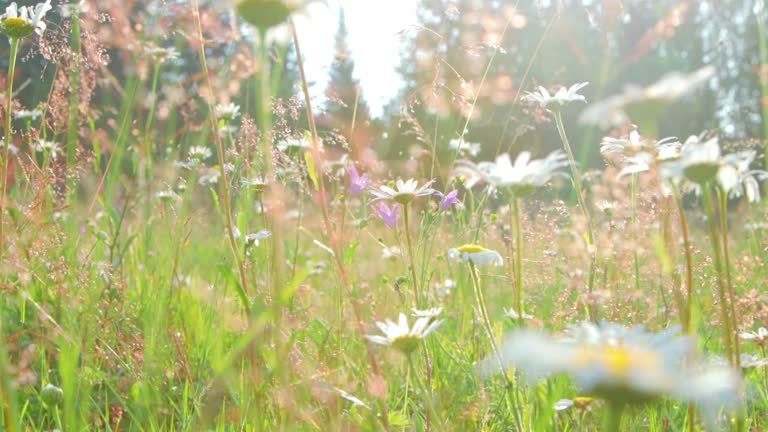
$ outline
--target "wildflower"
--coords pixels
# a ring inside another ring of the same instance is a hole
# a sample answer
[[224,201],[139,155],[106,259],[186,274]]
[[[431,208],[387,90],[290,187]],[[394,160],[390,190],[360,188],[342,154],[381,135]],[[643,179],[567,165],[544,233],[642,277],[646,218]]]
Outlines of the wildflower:
[[430,188],[434,180],[428,182],[421,186],[418,186],[418,182],[414,179],[410,179],[405,182],[399,178],[395,184],[395,189],[385,185],[381,185],[378,189],[372,189],[371,192],[376,198],[372,201],[387,200],[393,200],[400,204],[407,205],[417,197],[428,196],[436,192]]
[[396,227],[398,220],[398,209],[400,205],[399,203],[394,203],[391,208],[386,204],[380,201],[374,208],[375,213],[381,218],[388,227],[392,228]]
[[702,142],[702,138],[698,136],[690,136],[685,142],[681,148],[680,165],[686,178],[697,184],[703,184],[714,179],[718,172],[720,165],[721,151],[717,136]]
[[386,260],[389,259],[394,259],[399,257],[403,254],[402,253],[399,247],[395,246],[391,246],[393,247],[384,247],[382,251],[382,259]]
[[451,279],[446,279],[441,283],[437,283],[435,288],[437,296],[441,298],[447,297],[457,286],[455,281]]
[[42,116],[42,110],[38,108],[31,110],[17,110],[13,112],[14,119],[21,120],[32,120],[32,121],[36,120]]
[[42,36],[46,28],[46,24],[44,20],[46,13],[52,9],[51,0],[46,0],[46,3],[39,3],[33,7],[31,6],[24,6],[18,7],[16,2],[12,2],[6,9],[4,14],[0,16],[0,32],[12,39],[27,37],[35,33]]
[[439,205],[442,210],[449,210],[453,205],[460,209],[463,208],[463,204],[457,197],[459,191],[455,189],[445,194],[445,195],[438,191],[435,191],[435,193],[440,199],[440,203]]
[[745,353],[740,354],[740,368],[746,372],[746,370],[764,367],[768,364],[768,359],[761,359],[756,355]]
[[208,185],[212,185],[217,184],[221,175],[221,171],[217,168],[207,168],[198,179],[198,184],[203,186]]
[[768,178],[768,172],[761,170],[750,170],[750,166],[755,159],[757,153],[754,151],[745,151],[728,154],[724,156],[721,160],[717,175],[717,182],[730,198],[737,198],[746,195],[748,202],[758,202],[760,199],[760,182]]
[[227,137],[231,135],[235,135],[238,131],[238,127],[234,125],[228,124],[224,124],[222,125],[221,125],[218,132],[221,137]]
[[[676,337],[680,329],[676,327],[658,334],[647,333],[642,327],[626,328],[617,324],[603,323],[599,325],[585,323],[572,329],[570,337],[562,339],[530,330],[518,330],[510,334],[503,343],[501,349],[504,362],[520,368],[528,374],[529,379],[539,379],[551,374],[565,373],[571,375],[578,386],[589,394],[619,404],[640,403],[668,396],[695,402],[706,412],[716,412],[720,406],[735,408],[740,404],[741,376],[729,367],[699,367],[686,362],[686,357],[693,352],[696,343],[689,337]],[[498,370],[495,358],[485,360],[483,368],[486,372]]]
[[347,169],[349,177],[349,193],[356,196],[359,195],[369,187],[371,186],[372,182],[369,180],[370,174],[366,173],[361,176],[358,172],[354,164],[350,164]]
[[231,121],[235,119],[239,116],[240,106],[233,103],[229,103],[227,104],[217,104],[214,108],[215,115],[217,119],[227,121]]
[[489,184],[497,188],[505,188],[510,190],[517,196],[522,196],[530,193],[550,181],[561,169],[568,165],[568,161],[564,152],[559,150],[551,153],[543,159],[531,160],[531,154],[525,151],[520,153],[513,164],[508,154],[503,154],[497,157],[495,162],[482,162],[477,164],[467,161],[458,161],[459,167],[455,169],[455,174],[479,177]]
[[533,316],[525,312],[522,313],[522,318],[515,309],[511,308],[507,309],[506,308],[502,308],[504,316],[513,320],[518,320],[521,318],[525,320],[530,320],[534,318]]
[[246,247],[255,246],[259,246],[259,240],[265,239],[271,237],[271,231],[263,229],[257,232],[249,234],[245,236],[245,241]]
[[393,347],[405,355],[410,355],[418,346],[421,341],[438,327],[443,321],[428,317],[417,318],[412,328],[409,326],[407,316],[400,312],[397,323],[388,319],[384,322],[376,322],[376,325],[385,336],[371,335],[364,336],[370,341],[377,344]]
[[203,160],[210,158],[212,155],[212,151],[206,146],[194,146],[189,149],[188,154],[190,159]]
[[582,396],[578,397],[574,397],[573,399],[561,399],[554,404],[555,411],[561,411],[566,410],[573,407],[581,411],[586,411],[590,410],[592,406],[597,400],[597,399],[591,397]]
[[34,146],[34,149],[38,152],[49,154],[51,159],[56,159],[61,151],[61,149],[58,143],[51,141],[44,140],[40,139]]
[[180,54],[175,48],[171,47],[166,48],[160,47],[147,47],[144,51],[145,54],[150,57],[155,61],[159,63],[163,63],[175,60],[179,58]]
[[416,318],[428,318],[433,320],[440,316],[443,310],[443,307],[437,307],[435,308],[431,308],[423,310],[412,308],[412,316]]
[[761,327],[755,332],[743,332],[739,334],[740,338],[747,341],[752,341],[761,346],[768,344],[768,331],[765,327]]
[[485,266],[490,265],[499,266],[503,265],[503,258],[498,252],[487,249],[479,245],[466,244],[456,248],[449,249],[448,254],[449,260],[454,261],[460,260],[465,263],[470,262],[477,266]]
[[449,141],[448,145],[450,149],[459,154],[468,155],[472,157],[476,157],[480,153],[481,149],[481,145],[478,143],[472,143],[466,142],[462,139],[453,139]]
[[289,138],[285,140],[278,142],[276,146],[280,151],[286,152],[292,149],[301,149],[310,148],[311,144],[306,137],[302,137],[298,138]]
[[599,102],[592,104],[581,114],[580,119],[581,123],[597,125],[604,129],[620,126],[630,121],[630,114],[637,113],[644,114],[648,112],[655,114],[660,112],[658,104],[664,105],[690,92],[707,81],[713,76],[715,71],[713,67],[707,66],[689,74],[682,74],[676,71],[668,74],[658,81],[644,88],[634,85],[627,86],[623,93],[611,96]]
[[538,103],[542,108],[550,110],[559,110],[561,107],[566,106],[572,102],[577,101],[586,102],[585,96],[576,93],[590,83],[584,82],[575,84],[568,88],[563,86],[552,96],[545,87],[539,85],[538,92],[526,92],[526,94],[522,99],[529,102]]
[[181,196],[171,190],[166,190],[164,191],[159,191],[155,193],[155,198],[163,202],[178,202],[182,200]]
[[257,192],[262,192],[268,187],[269,183],[264,177],[256,177],[252,178],[247,178],[241,179],[240,184],[242,188],[249,189],[253,189]]
[[63,402],[64,398],[64,393],[62,389],[53,385],[50,383],[43,387],[40,393],[40,398],[44,401],[46,405],[53,406],[59,405]]

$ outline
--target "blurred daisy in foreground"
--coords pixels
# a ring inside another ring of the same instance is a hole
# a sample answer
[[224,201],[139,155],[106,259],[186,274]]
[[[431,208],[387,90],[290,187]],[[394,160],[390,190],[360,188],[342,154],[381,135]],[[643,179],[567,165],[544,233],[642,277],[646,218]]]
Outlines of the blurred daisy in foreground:
[[370,341],[374,343],[387,346],[391,346],[404,354],[409,355],[418,347],[422,340],[436,329],[444,321],[440,320],[436,320],[432,317],[418,317],[412,327],[409,326],[408,320],[405,314],[400,312],[397,323],[388,319],[383,322],[376,322],[376,325],[384,335],[366,335],[365,337]]
[[[675,328],[656,334],[647,332],[640,327],[626,328],[618,324],[602,323],[598,325],[587,323],[572,329],[565,339],[531,330],[517,330],[508,335],[501,346],[501,355],[505,365],[520,368],[533,381],[555,374],[569,374],[583,391],[592,396],[604,399],[615,406],[648,402],[660,398],[669,397],[695,402],[706,415],[715,416],[720,408],[735,409],[741,405],[742,381],[740,373],[726,366],[707,366],[690,363],[690,357],[695,351],[695,341],[688,337],[678,337],[679,329]],[[495,358],[482,361],[481,370],[486,375],[500,371]]]
[[477,164],[469,161],[458,161],[454,175],[464,175],[470,178],[467,187],[471,187],[476,181],[481,180],[496,188],[509,190],[516,196],[521,197],[532,192],[537,188],[543,186],[556,175],[561,174],[561,169],[568,166],[568,160],[564,152],[560,151],[553,152],[543,159],[531,159],[530,152],[524,151],[519,154],[513,164],[508,154],[503,154],[497,157],[495,162],[481,162]]
[[386,185],[382,185],[377,189],[371,189],[370,193],[375,196],[373,202],[381,200],[393,200],[401,204],[406,205],[418,197],[428,196],[436,192],[430,187],[434,181],[434,179],[420,186],[418,184],[417,180],[411,179],[405,181],[398,179],[395,183],[394,188]]
[[631,120],[637,123],[644,124],[641,120],[655,119],[663,113],[663,108],[668,104],[707,82],[715,74],[715,69],[710,65],[688,74],[673,72],[644,88],[636,85],[630,85],[621,93],[592,104],[584,110],[580,117],[582,123],[600,126],[604,129],[621,126]]
[[539,104],[542,108],[550,110],[554,109],[558,109],[571,103],[577,101],[586,102],[585,97],[577,92],[588,85],[588,82],[584,82],[575,84],[567,88],[563,86],[554,94],[550,94],[546,88],[539,86],[537,92],[528,92],[523,96],[522,100]]
[[447,256],[449,260],[455,262],[460,260],[464,263],[472,263],[476,266],[485,266],[490,265],[499,266],[503,265],[503,258],[498,252],[484,248],[483,246],[471,244],[466,244],[459,247],[449,249]]

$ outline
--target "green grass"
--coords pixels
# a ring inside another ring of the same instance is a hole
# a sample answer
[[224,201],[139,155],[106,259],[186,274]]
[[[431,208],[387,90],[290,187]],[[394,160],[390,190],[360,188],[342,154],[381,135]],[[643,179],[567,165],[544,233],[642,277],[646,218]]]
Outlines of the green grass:
[[[564,431],[603,430],[610,401],[596,401],[584,409],[554,410],[557,400],[587,395],[565,374],[531,382],[524,371],[512,367],[506,375],[482,376],[477,366],[494,355],[476,300],[468,265],[448,261],[448,249],[478,243],[503,255],[504,266],[477,268],[492,333],[497,342],[521,326],[563,334],[569,326],[588,319],[643,326],[655,332],[681,323],[683,314],[675,300],[685,274],[679,218],[672,201],[659,194],[656,169],[639,177],[637,223],[629,195],[629,179],[618,179],[609,171],[590,187],[581,208],[559,200],[574,194],[570,181],[558,178],[520,202],[521,221],[510,217],[510,199],[438,172],[441,190],[459,189],[464,208],[440,209],[435,197],[417,198],[394,230],[389,228],[371,210],[369,194],[350,196],[345,175],[330,164],[331,154],[345,149],[281,151],[249,124],[280,125],[281,114],[268,111],[263,102],[266,87],[277,93],[280,80],[267,69],[241,80],[243,112],[238,133],[219,134],[222,124],[211,111],[219,100],[199,97],[200,89],[217,96],[231,80],[233,53],[216,44],[213,56],[191,43],[187,55],[203,54],[195,85],[169,80],[151,60],[125,49],[123,61],[146,69],[147,74],[129,73],[84,108],[75,92],[56,102],[67,107],[43,105],[45,121],[33,121],[29,135],[17,120],[12,140],[21,150],[9,160],[17,174],[7,193],[0,285],[0,431],[78,431],[509,430]],[[765,207],[733,200],[715,234],[728,233],[730,274],[737,304],[736,331],[754,330],[765,323],[765,242],[761,232],[739,228],[765,217]],[[702,205],[696,197],[685,199],[693,246],[694,282],[691,331],[701,357],[725,354],[712,247]],[[373,324],[417,307],[442,307],[444,322],[407,357],[393,348],[371,344],[364,336],[381,333]],[[688,431],[687,403],[661,397],[625,409],[621,430]],[[746,373],[742,409],[722,415],[721,426],[732,420],[735,430],[757,430],[768,417],[765,368]],[[383,170],[360,164],[380,184],[432,169],[428,163],[409,171],[401,161],[385,161]],[[32,147],[37,133],[67,143],[66,157],[50,160]],[[79,24],[96,22],[82,15],[73,22],[65,42],[81,53],[93,42]],[[520,282],[525,311],[535,317],[521,324],[504,316],[503,308],[515,308],[515,282]],[[207,145],[215,156],[182,168],[189,147]],[[317,131],[297,118],[288,131],[295,137],[309,136],[317,149]],[[240,181],[275,173],[265,191],[244,188]],[[518,244],[511,221],[521,226],[521,282],[513,264]],[[244,236],[266,228],[272,236],[247,245]],[[81,69],[70,69],[62,77],[82,86]],[[598,211],[597,202],[615,198],[613,214]],[[741,352],[765,355],[759,346],[742,341]],[[399,246],[400,256],[382,258],[383,247]],[[49,383],[61,389],[60,401],[42,390]],[[162,93],[176,85],[183,91],[184,101]],[[431,156],[453,161],[456,155],[433,149]],[[179,198],[159,199],[153,193],[173,190]],[[219,174],[217,183],[199,183],[201,176]],[[438,288],[448,278],[456,284],[447,294]],[[269,213],[256,212],[254,201],[267,202]],[[51,82],[35,82],[36,91],[54,89]],[[409,257],[407,229],[411,236],[413,256]],[[307,91],[306,79],[296,85]]]

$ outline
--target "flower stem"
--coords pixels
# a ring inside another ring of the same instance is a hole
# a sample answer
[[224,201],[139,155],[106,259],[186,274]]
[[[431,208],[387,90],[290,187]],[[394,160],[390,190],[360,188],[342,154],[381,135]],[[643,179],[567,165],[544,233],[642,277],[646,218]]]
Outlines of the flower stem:
[[507,375],[494,335],[487,310],[486,303],[479,281],[477,269],[472,261],[468,262],[476,300],[483,322],[486,331],[490,342],[493,353],[497,360],[507,384],[511,384]]
[[727,357],[730,365],[734,366],[738,366],[738,360],[734,355],[732,340],[733,335],[729,313],[728,300],[726,293],[726,289],[722,267],[722,259],[721,246],[719,237],[714,205],[713,205],[709,183],[702,185],[704,203],[707,213],[708,224],[710,229],[710,239],[712,244],[718,291],[721,313],[721,318],[724,328],[724,339]]
[[419,293],[417,283],[417,276],[415,268],[414,250],[413,250],[410,230],[409,215],[409,204],[405,204],[403,207],[404,211],[404,228],[405,234],[408,250],[408,254],[410,263],[409,264],[413,280],[412,283],[414,299],[414,303],[418,308],[419,300]]
[[678,211],[683,239],[684,253],[686,265],[686,291],[687,289],[686,309],[684,312],[683,322],[684,332],[689,333],[691,324],[692,304],[693,269],[688,223],[685,213],[680,195],[676,187],[673,186],[673,194],[676,206]]
[[515,242],[515,305],[519,318],[519,324],[522,326],[524,322],[523,313],[524,315],[522,294],[523,288],[522,255],[522,236],[521,232],[519,200],[516,196],[513,196],[512,200],[515,223],[514,222]]
[[[587,228],[586,237],[589,260],[588,281],[587,285],[590,295],[593,291],[595,278],[595,255],[593,251],[594,243],[594,230],[590,211],[586,204],[582,191],[581,174],[578,168],[563,125],[562,116],[559,110],[554,110],[554,116],[558,132],[567,155],[571,172],[573,185],[575,190],[579,205],[581,208],[587,223]],[[593,321],[597,319],[596,315],[593,311],[589,312],[590,317]]]
[[730,258],[728,236],[727,205],[727,193],[721,188],[717,186],[717,190],[720,206],[720,233],[722,237],[723,265],[729,301],[729,305],[732,323],[733,337],[733,345],[736,364],[740,363],[740,343],[738,335],[738,323],[737,314],[734,303],[736,299],[731,277],[730,268]]
[[625,404],[616,401],[607,403],[607,411],[605,420],[605,424],[603,430],[607,432],[617,432],[621,431],[621,423],[623,412],[625,408]]
[[5,127],[5,147],[3,153],[3,167],[1,180],[2,182],[2,192],[0,196],[0,258],[4,257],[5,249],[4,224],[4,220],[7,189],[7,180],[8,167],[10,156],[10,148],[12,141],[12,111],[13,89],[13,80],[15,73],[16,63],[20,38],[10,38],[10,44],[9,65],[7,79],[7,88],[6,95],[7,103],[5,113],[6,118]]
[[417,372],[411,355],[408,355],[407,358],[410,370],[423,396],[428,413],[427,421],[429,424],[429,418],[433,419],[432,420],[431,424],[435,425],[435,429],[442,431],[443,428],[433,402],[432,393],[431,389],[427,389],[423,382],[419,377]]
[[[638,190],[638,174],[634,173],[631,177],[631,196],[632,218],[635,240],[637,244],[638,220],[637,200]],[[635,282],[635,287],[636,291],[640,292],[640,270],[638,249],[634,247],[634,260]]]

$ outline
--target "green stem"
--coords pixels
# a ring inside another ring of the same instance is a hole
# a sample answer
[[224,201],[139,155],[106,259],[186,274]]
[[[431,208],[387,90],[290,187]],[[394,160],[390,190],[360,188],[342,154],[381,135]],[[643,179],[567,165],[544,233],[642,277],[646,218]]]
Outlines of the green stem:
[[157,90],[161,65],[158,61],[154,66],[151,91],[150,97],[151,101],[145,127],[144,136],[144,145],[147,161],[145,176],[147,183],[150,183],[152,170],[152,148],[150,138],[151,129],[153,122],[157,104]]
[[487,311],[486,302],[479,282],[479,278],[477,273],[477,269],[472,261],[468,261],[469,268],[474,290],[475,297],[483,322],[486,331],[490,342],[493,353],[497,360],[503,376],[509,386],[511,383],[507,375],[501,355],[496,342],[489,316]]
[[415,268],[414,252],[411,238],[409,218],[409,204],[405,204],[403,207],[404,211],[404,228],[407,245],[408,248],[409,264],[412,277],[412,283],[414,299],[414,303],[418,308],[419,302],[419,293],[417,283],[417,276]]
[[605,420],[605,424],[603,430],[607,432],[617,432],[621,431],[621,423],[623,412],[625,408],[625,404],[618,402],[609,402],[607,405],[607,411]]
[[729,363],[733,366],[738,366],[738,359],[734,357],[733,345],[732,342],[733,334],[729,314],[728,299],[726,293],[726,289],[722,267],[722,257],[721,246],[719,237],[714,205],[712,201],[711,193],[709,184],[702,184],[704,204],[706,208],[708,223],[710,231],[710,239],[712,244],[716,274],[718,293],[718,298],[720,303],[721,317],[724,328],[724,338],[726,353]]
[[686,303],[686,309],[684,312],[683,322],[684,330],[687,334],[690,330],[692,313],[693,269],[691,249],[688,223],[680,195],[676,187],[673,185],[673,195],[680,219],[680,223],[683,239],[684,252],[686,267],[686,291],[687,296]]
[[10,148],[12,141],[12,111],[13,89],[13,80],[15,73],[16,63],[20,38],[10,38],[10,45],[9,65],[7,79],[7,88],[6,95],[7,103],[5,113],[6,118],[5,127],[5,146],[3,154],[3,164],[2,175],[0,178],[2,192],[0,195],[0,259],[4,256],[5,251],[4,220],[6,207],[7,189],[7,180],[8,167],[10,156]]
[[[594,243],[594,230],[590,211],[586,204],[582,191],[581,174],[579,170],[568,139],[566,133],[562,119],[562,116],[559,110],[554,110],[554,116],[557,129],[568,158],[571,171],[573,185],[575,190],[578,201],[587,223],[587,228],[586,237],[589,260],[588,281],[587,285],[590,295],[593,291],[595,278],[595,263],[596,257],[592,250]],[[597,319],[596,314],[594,311],[589,314],[593,321]]]
[[522,238],[520,218],[519,198],[514,195],[512,199],[515,223],[514,225],[515,241],[515,305],[519,318],[519,322],[522,327],[524,322],[523,313],[523,295],[522,297],[523,285],[522,258]]
[[432,397],[432,393],[431,389],[427,389],[424,383],[418,375],[411,355],[409,354],[407,357],[409,368],[424,398],[424,400],[428,413],[427,423],[430,424],[429,419],[430,417],[432,420],[431,424],[433,424],[437,430],[442,431],[443,429],[440,417],[437,413]]
[[720,206],[720,233],[722,237],[723,264],[729,301],[729,305],[732,323],[734,347],[734,353],[736,364],[740,363],[740,343],[738,335],[738,324],[737,313],[734,305],[736,300],[735,293],[733,287],[730,269],[730,258],[728,236],[727,205],[727,194],[722,188],[718,187],[717,190]]
[[[639,226],[638,223],[637,195],[638,195],[638,174],[634,173],[631,177],[631,198],[632,216],[632,220],[635,238],[637,244],[637,235]],[[634,248],[634,260],[635,282],[635,287],[636,291],[640,292],[640,273],[639,256],[637,248]]]

